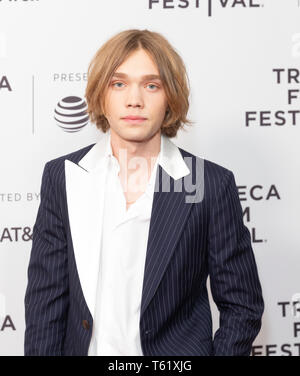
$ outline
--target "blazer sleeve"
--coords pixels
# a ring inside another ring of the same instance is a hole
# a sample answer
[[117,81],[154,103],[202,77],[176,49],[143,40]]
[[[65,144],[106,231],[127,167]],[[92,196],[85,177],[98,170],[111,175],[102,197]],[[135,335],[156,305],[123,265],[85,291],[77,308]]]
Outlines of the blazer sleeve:
[[243,215],[234,176],[230,169],[226,172],[212,207],[209,230],[209,253],[208,258],[211,292],[220,314],[219,328],[214,335],[213,346],[214,355],[250,355],[252,344],[261,327],[261,319],[264,308],[263,297],[253,250],[251,244],[250,232],[243,222]]
[[65,334],[66,318],[68,303],[67,244],[65,230],[62,221],[61,210],[58,204],[58,190],[54,188],[50,179],[49,170],[49,162],[47,162],[43,171],[41,188],[40,203],[37,214],[36,221],[33,228],[33,238],[30,258],[27,275],[28,281],[25,297],[25,319],[26,327],[25,332],[24,349],[25,355],[61,355],[63,342]]

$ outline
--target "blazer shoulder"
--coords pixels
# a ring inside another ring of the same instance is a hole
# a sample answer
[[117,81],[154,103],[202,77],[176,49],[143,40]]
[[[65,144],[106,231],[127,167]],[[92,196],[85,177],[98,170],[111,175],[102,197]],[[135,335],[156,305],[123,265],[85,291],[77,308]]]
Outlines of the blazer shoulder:
[[45,169],[47,166],[50,176],[55,179],[61,179],[59,178],[64,177],[65,168],[64,163],[65,160],[69,160],[75,163],[78,163],[84,156],[95,144],[95,143],[89,145],[75,151],[58,157],[53,159],[46,162]]
[[[204,185],[204,192],[205,202],[208,202],[210,206],[214,203],[220,191],[225,188],[228,184],[235,184],[234,175],[230,169],[215,162],[195,155],[182,149],[181,148],[182,157],[191,157],[193,162],[192,166],[193,174],[195,171],[197,160],[201,162],[199,166],[202,171],[201,174],[200,183]],[[195,180],[197,185],[197,177]]]
[[183,157],[189,157],[195,160],[196,161],[201,161],[201,162],[204,167],[204,176],[206,181],[212,181],[221,182],[225,177],[230,175],[233,174],[231,170],[224,166],[210,160],[195,155],[181,148],[179,148],[180,151]]
[[59,164],[64,163],[65,160],[69,160],[75,163],[78,163],[83,157],[95,144],[96,143],[94,143],[77,150],[73,152],[66,154],[63,155],[53,159],[47,162],[50,165],[55,165]]

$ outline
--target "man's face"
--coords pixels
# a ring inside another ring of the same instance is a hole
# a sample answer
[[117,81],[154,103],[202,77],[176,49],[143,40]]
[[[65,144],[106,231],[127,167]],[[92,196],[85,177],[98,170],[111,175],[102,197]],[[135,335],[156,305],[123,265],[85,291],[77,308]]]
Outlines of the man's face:
[[[159,131],[165,115],[167,107],[167,101],[165,93],[161,80],[150,75],[159,76],[158,68],[155,63],[145,50],[140,49],[134,52],[117,68],[110,83],[106,97],[106,108],[105,115],[110,125],[112,133],[113,131],[121,138],[128,141],[145,141],[150,138]],[[146,119],[136,120],[123,119],[128,116],[141,117]]]

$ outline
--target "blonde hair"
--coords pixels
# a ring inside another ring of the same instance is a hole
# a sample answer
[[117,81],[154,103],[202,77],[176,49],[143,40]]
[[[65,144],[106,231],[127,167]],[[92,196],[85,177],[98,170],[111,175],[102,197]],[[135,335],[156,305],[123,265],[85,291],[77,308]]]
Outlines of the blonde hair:
[[105,110],[105,99],[109,83],[116,70],[126,59],[131,53],[139,49],[143,49],[151,55],[157,65],[166,95],[168,106],[161,128],[161,133],[169,137],[175,137],[179,128],[183,128],[183,124],[191,125],[193,123],[186,118],[189,107],[189,95],[190,91],[188,79],[185,66],[180,56],[165,38],[161,34],[147,30],[130,29],[120,32],[108,40],[96,53],[89,65],[88,72],[88,80],[85,95],[87,102],[87,112],[92,122],[100,129],[105,132],[109,129],[110,125],[104,114]]

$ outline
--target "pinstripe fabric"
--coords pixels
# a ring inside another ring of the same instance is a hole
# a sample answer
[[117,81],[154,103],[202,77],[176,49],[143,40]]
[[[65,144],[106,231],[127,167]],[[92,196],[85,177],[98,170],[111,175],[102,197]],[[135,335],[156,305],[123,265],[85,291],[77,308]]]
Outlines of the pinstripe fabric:
[[[249,355],[252,343],[260,329],[264,303],[249,232],[243,221],[241,208],[233,172],[210,161],[204,160],[204,200],[191,204],[185,203],[186,192],[177,192],[171,177],[171,192],[163,192],[160,179],[159,191],[154,194],[145,266],[140,321],[141,342],[144,355]],[[93,145],[46,163],[42,177],[41,200],[33,230],[33,240],[28,272],[28,282],[25,298],[25,355],[87,355],[91,337],[93,320],[82,291],[76,266],[68,218],[65,184],[64,159],[77,163],[88,152]],[[206,285],[209,273],[212,294],[220,312],[220,328],[212,339],[212,322]],[[198,158],[180,148],[183,157]],[[156,178],[165,173],[159,165]],[[83,324],[83,319],[90,323],[90,328]]]

